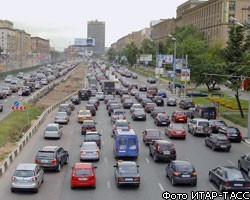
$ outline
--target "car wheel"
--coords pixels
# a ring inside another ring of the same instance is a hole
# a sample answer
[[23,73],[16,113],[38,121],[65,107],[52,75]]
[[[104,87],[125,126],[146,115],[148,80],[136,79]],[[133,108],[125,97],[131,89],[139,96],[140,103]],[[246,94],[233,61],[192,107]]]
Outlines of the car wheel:
[[174,187],[176,185],[176,181],[175,183],[173,176],[171,179],[171,183]]
[[154,162],[157,162],[158,160],[156,154],[154,154],[153,158]]
[[212,150],[215,151],[215,145],[213,143],[212,148]]
[[15,191],[15,189],[11,188],[11,192],[14,193]]
[[228,148],[227,147],[226,152],[230,152],[230,148]]
[[66,164],[70,163],[69,162],[69,156],[67,156],[65,163]]
[[206,139],[205,141],[205,146],[208,146]]
[[61,170],[61,163],[59,163],[57,168],[57,172],[60,172]]
[[71,185],[71,188],[72,190],[76,188],[75,187]]
[[219,186],[219,191],[221,192],[225,191],[224,190],[222,183],[220,183]]
[[213,182],[212,176],[210,172],[209,177],[209,181],[212,182]]
[[35,188],[34,191],[34,193],[38,193],[38,188]]
[[119,189],[120,185],[120,184],[118,183],[116,184]]
[[[242,169],[242,167],[240,161],[238,163],[238,167],[241,171]],[[248,173],[248,175],[249,175],[249,174]]]
[[149,150],[149,155],[152,156],[151,150]]
[[44,178],[43,176],[41,183],[41,184],[44,183]]
[[95,185],[91,187],[94,189],[96,189],[96,185]]
[[197,181],[194,182],[190,185],[195,186],[197,185]]

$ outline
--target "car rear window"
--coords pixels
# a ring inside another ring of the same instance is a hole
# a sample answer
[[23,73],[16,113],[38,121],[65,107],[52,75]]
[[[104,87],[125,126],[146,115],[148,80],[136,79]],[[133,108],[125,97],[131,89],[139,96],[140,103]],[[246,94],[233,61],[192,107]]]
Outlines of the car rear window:
[[162,151],[166,151],[167,150],[168,151],[173,149],[173,145],[169,144],[163,144],[165,145],[161,144],[160,147],[160,149],[158,150]]
[[190,165],[180,165],[176,166],[177,171],[180,172],[190,172],[194,171],[193,167]]
[[100,136],[98,135],[86,135],[85,139],[88,140],[99,140],[100,138]]
[[198,121],[198,126],[209,126],[209,122],[204,121],[200,121],[199,123]]
[[113,114],[115,115],[124,115],[124,112],[122,111],[118,111]]
[[236,128],[230,127],[227,129],[228,132],[233,133],[237,133],[238,131]]
[[226,172],[226,177],[230,180],[245,179],[241,172],[237,170],[234,170]]
[[54,158],[54,152],[44,151],[39,151],[37,155],[37,157],[44,158]]
[[150,133],[149,131],[147,135],[151,137],[156,137],[160,136],[160,133],[155,131],[150,131]]
[[58,131],[58,128],[54,126],[50,126],[46,128],[46,131]]
[[83,122],[83,126],[94,126],[94,123],[92,122]]
[[97,148],[97,146],[95,145],[83,145],[81,149],[82,150],[96,150]]
[[16,170],[14,174],[14,176],[19,177],[33,177],[35,175],[33,170]]
[[78,169],[75,171],[75,175],[79,176],[82,175],[91,175],[91,170],[87,169]]
[[137,167],[134,165],[120,165],[119,168],[119,173],[124,174],[133,174],[137,173]]

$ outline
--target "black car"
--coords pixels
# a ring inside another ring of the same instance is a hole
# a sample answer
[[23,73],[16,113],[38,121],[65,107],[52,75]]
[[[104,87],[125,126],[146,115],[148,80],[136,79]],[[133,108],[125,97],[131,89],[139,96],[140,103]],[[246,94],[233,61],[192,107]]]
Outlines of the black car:
[[188,98],[186,99],[184,99],[180,100],[179,105],[180,108],[184,109],[188,109],[192,107],[195,107],[195,104],[193,100]]
[[187,92],[186,95],[186,96],[191,97],[207,97],[208,95],[208,94],[203,92],[197,91],[189,91],[191,92]]
[[154,119],[154,123],[158,126],[167,126],[167,128],[170,124],[170,121],[169,116],[165,113],[158,113]]
[[141,91],[146,92],[147,90],[147,86],[145,85],[140,85],[139,87],[139,91]]
[[230,141],[225,135],[221,134],[210,134],[209,136],[205,138],[205,145],[212,148],[213,152],[214,151],[217,149],[224,150],[228,152],[230,151],[231,147],[231,143]]
[[237,127],[229,126],[223,126],[219,127],[219,128],[218,132],[227,136],[227,138],[231,141],[237,142],[241,142],[242,138],[242,135],[240,131]]
[[80,99],[81,97],[81,100],[90,100],[88,99],[92,96],[91,91],[90,89],[82,89],[78,91],[78,95]]
[[146,121],[146,117],[147,119],[145,111],[142,109],[135,109],[132,115],[132,119],[135,121],[136,120],[141,120]]
[[248,175],[249,178],[250,176],[250,153],[248,153],[240,157],[240,159],[238,161],[238,168],[241,170],[245,171]]
[[147,103],[152,103],[154,102],[150,99],[148,98],[143,98],[141,102],[141,104],[144,108],[146,104]]
[[140,185],[140,179],[139,166],[133,161],[118,161],[116,165],[114,165],[115,171],[114,169],[114,174],[117,186],[118,187],[119,187],[123,185],[134,186],[139,187]]
[[177,185],[178,184],[191,184],[192,186],[196,186],[197,184],[197,174],[195,169],[192,163],[188,161],[180,160],[174,160],[176,161],[171,161],[166,167],[166,175],[170,180],[173,186]]
[[156,79],[152,78],[148,78],[147,81],[147,82],[151,84],[155,84],[156,83]]
[[150,143],[149,150],[149,155],[153,157],[154,161],[157,162],[159,160],[168,161],[172,160],[176,160],[176,151],[175,146],[172,142],[165,140],[154,140],[151,145]]
[[109,116],[111,116],[114,110],[123,108],[120,106],[122,105],[116,104],[110,104],[108,112]]
[[189,108],[186,112],[188,118],[193,119],[194,118],[195,108],[191,107],[192,108]]
[[35,86],[34,82],[28,82],[25,84],[28,88],[29,86],[30,92],[34,92],[35,90]]
[[161,107],[157,107],[159,106],[155,107],[154,107],[151,112],[151,115],[154,119],[156,117],[158,113],[166,113],[166,112],[165,108]]
[[153,98],[153,102],[157,104],[157,106],[164,106],[164,100],[162,96],[154,96]]
[[32,93],[31,92],[28,86],[23,86],[19,88],[18,94],[24,96],[28,96]]
[[226,191],[241,191],[241,192],[250,190],[250,183],[248,178],[246,174],[238,169],[238,168],[231,166],[220,166],[216,168],[209,171],[209,181],[212,182],[219,187],[219,191],[221,192]]
[[4,103],[0,102],[0,112],[3,112],[3,104]]
[[124,99],[123,104],[123,108],[126,109],[130,109],[130,108],[133,104],[134,103],[132,99]]
[[92,116],[96,116],[96,109],[94,105],[92,104],[86,104],[85,106],[86,110],[89,110]]
[[78,105],[82,102],[81,101],[79,97],[79,96],[75,95],[71,97],[71,102],[76,105]]
[[222,120],[209,120],[209,126],[212,133],[218,133],[219,132],[219,128],[222,127],[227,126],[227,124]]
[[96,122],[95,122],[92,120],[85,120],[84,122],[83,120],[81,131],[82,135],[87,134],[85,133],[89,130],[90,131],[96,131]]
[[44,146],[44,147],[40,149],[36,155],[35,159],[35,163],[38,164],[45,169],[49,169],[58,171],[59,173],[61,170],[62,165],[70,163],[69,162],[69,153],[61,147],[57,146]]

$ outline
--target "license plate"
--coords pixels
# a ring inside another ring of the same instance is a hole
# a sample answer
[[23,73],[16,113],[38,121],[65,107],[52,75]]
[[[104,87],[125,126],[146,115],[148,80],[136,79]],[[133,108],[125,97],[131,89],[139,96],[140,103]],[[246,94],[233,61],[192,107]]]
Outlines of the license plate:
[[234,184],[234,186],[240,187],[244,185],[242,184]]
[[167,155],[165,154],[170,154],[170,151],[163,151],[163,154]]
[[162,122],[162,124],[168,124],[166,122]]
[[47,160],[41,160],[41,163],[49,163],[49,161]]
[[187,178],[191,176],[189,175],[182,175],[183,178]]
[[228,146],[222,145],[221,144],[221,148],[226,148]]
[[125,153],[127,151],[118,151],[121,153]]
[[159,100],[156,102],[160,103],[162,101]]
[[125,181],[133,181],[133,178],[125,178]]
[[179,135],[183,133],[179,131],[180,132],[177,132],[175,133]]
[[142,118],[140,115],[138,118]]
[[183,119],[178,119],[181,121],[183,121]]
[[88,180],[88,178],[78,178],[78,180],[83,181]]

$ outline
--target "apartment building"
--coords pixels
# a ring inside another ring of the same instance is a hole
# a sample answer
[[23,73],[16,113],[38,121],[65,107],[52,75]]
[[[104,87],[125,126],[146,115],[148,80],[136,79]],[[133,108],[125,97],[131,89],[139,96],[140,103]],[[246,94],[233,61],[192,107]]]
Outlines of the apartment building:
[[50,51],[50,42],[49,40],[38,37],[31,37],[32,51],[32,52],[37,53],[49,53]]

